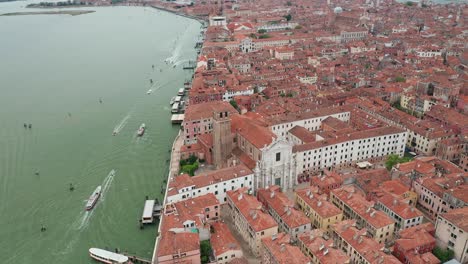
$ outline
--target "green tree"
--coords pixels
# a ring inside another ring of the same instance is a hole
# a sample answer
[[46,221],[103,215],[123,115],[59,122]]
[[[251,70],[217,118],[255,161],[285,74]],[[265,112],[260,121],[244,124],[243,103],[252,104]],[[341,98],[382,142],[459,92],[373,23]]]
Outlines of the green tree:
[[406,6],[413,6],[413,2],[411,1],[407,1],[406,4]]
[[188,164],[181,167],[181,171],[179,172],[189,174],[190,176],[194,176],[195,171],[198,169],[199,165],[198,161],[196,161],[196,162],[192,164]]
[[272,37],[271,36],[267,34],[263,34],[259,36],[259,39],[264,39]]
[[446,262],[452,259],[453,259],[454,255],[454,251],[453,251],[449,249],[445,250],[441,248],[437,247],[435,249],[434,247],[433,253],[442,263]]
[[237,102],[234,100],[230,100],[229,104],[230,103],[237,111],[239,109],[238,106]]
[[406,79],[405,78],[401,76],[398,76],[394,78],[394,81],[397,82],[406,82]]
[[290,21],[292,18],[291,14],[286,14],[288,15],[284,16],[287,20],[288,21]]
[[205,240],[200,242],[200,249],[201,263],[206,264],[204,263],[209,263],[210,256],[212,251],[212,248],[209,240]]
[[298,25],[294,28],[297,30],[303,29],[302,28],[302,26],[300,25]]
[[287,6],[292,6],[292,2],[291,1],[287,1]]
[[394,154],[392,154],[388,156],[386,161],[385,164],[386,169],[390,171],[392,168],[394,166],[399,163],[404,163],[412,160],[412,158],[410,157],[399,157],[401,156]]
[[258,32],[259,34],[263,34],[267,32],[265,29],[259,29]]

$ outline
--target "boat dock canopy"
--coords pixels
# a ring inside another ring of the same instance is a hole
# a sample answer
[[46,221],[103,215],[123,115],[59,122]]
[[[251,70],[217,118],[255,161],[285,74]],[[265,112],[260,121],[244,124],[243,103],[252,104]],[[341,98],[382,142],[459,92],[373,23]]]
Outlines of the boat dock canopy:
[[179,109],[179,103],[177,102],[173,104],[172,107],[171,112],[174,113],[178,113]]
[[155,204],[155,200],[146,200],[145,203],[142,218],[142,222],[145,223],[152,223],[153,221],[153,212]]
[[184,114],[173,114],[171,118],[171,122],[174,124],[179,124],[183,122],[184,118]]

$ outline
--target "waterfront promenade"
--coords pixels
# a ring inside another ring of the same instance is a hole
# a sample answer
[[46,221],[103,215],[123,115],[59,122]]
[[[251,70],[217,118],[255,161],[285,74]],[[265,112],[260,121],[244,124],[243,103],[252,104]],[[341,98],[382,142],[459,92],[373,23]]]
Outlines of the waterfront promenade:
[[[163,201],[163,208],[165,208],[168,189],[171,177],[176,176],[179,172],[180,154],[180,150],[183,144],[183,137],[181,134],[180,130],[174,141],[171,150],[171,157],[169,167],[169,171],[165,191]],[[162,215],[158,224],[158,228],[157,235],[154,247],[152,259],[152,263],[155,264],[157,263],[157,250],[160,238],[161,232],[162,220],[163,218]]]

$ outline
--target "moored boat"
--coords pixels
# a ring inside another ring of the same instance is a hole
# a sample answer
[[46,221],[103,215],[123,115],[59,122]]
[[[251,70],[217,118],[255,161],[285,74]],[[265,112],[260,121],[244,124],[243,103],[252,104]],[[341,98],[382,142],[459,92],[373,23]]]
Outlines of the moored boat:
[[145,124],[143,123],[139,128],[137,132],[137,135],[141,137],[141,135],[142,137],[145,131]]
[[92,209],[95,205],[101,194],[101,186],[98,186],[89,198],[86,205],[86,210],[88,211]]
[[110,264],[117,264],[115,263],[121,264],[128,263],[129,260],[127,256],[120,254],[101,249],[97,248],[91,248],[90,247],[89,252],[90,257],[100,262]]
[[175,102],[176,97],[174,97],[176,96],[172,97],[170,101],[170,105],[173,105]]

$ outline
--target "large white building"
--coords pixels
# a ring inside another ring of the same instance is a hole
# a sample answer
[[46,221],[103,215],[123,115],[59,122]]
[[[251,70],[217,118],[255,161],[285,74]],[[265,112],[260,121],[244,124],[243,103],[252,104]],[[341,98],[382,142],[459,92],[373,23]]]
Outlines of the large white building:
[[[253,118],[237,115],[233,117],[231,131],[235,131],[235,139],[238,150],[237,157],[244,157],[240,160],[248,165],[254,172],[254,189],[263,188],[273,185],[279,185],[284,190],[293,188],[298,182],[298,176],[305,173],[338,167],[352,166],[357,162],[381,159],[391,154],[403,155],[407,136],[407,132],[400,128],[387,126],[358,131],[349,126],[347,122],[350,118],[350,112],[339,108],[320,109],[316,112],[308,112],[294,116],[287,116],[268,118],[263,122],[258,122]],[[298,133],[288,133],[292,130]]]
[[298,23],[290,22],[292,23],[287,22],[289,23],[268,24],[258,27],[258,30],[263,30],[267,32],[279,31],[295,29],[299,24]]
[[173,177],[169,179],[170,181],[168,188],[166,203],[172,203],[200,196],[211,193],[213,193],[221,204],[226,203],[226,191],[234,190],[245,187],[253,191],[254,185],[253,172],[244,165],[238,165],[238,166],[217,170],[212,172],[191,177],[186,174]]
[[391,154],[396,154],[403,157],[407,134],[407,132],[398,128],[389,126],[339,135],[334,138],[327,138],[317,135],[317,141],[295,146],[293,148],[296,175],[305,171],[314,171],[321,170],[326,168],[330,169],[339,166],[350,166],[360,161],[365,161],[384,157]]

